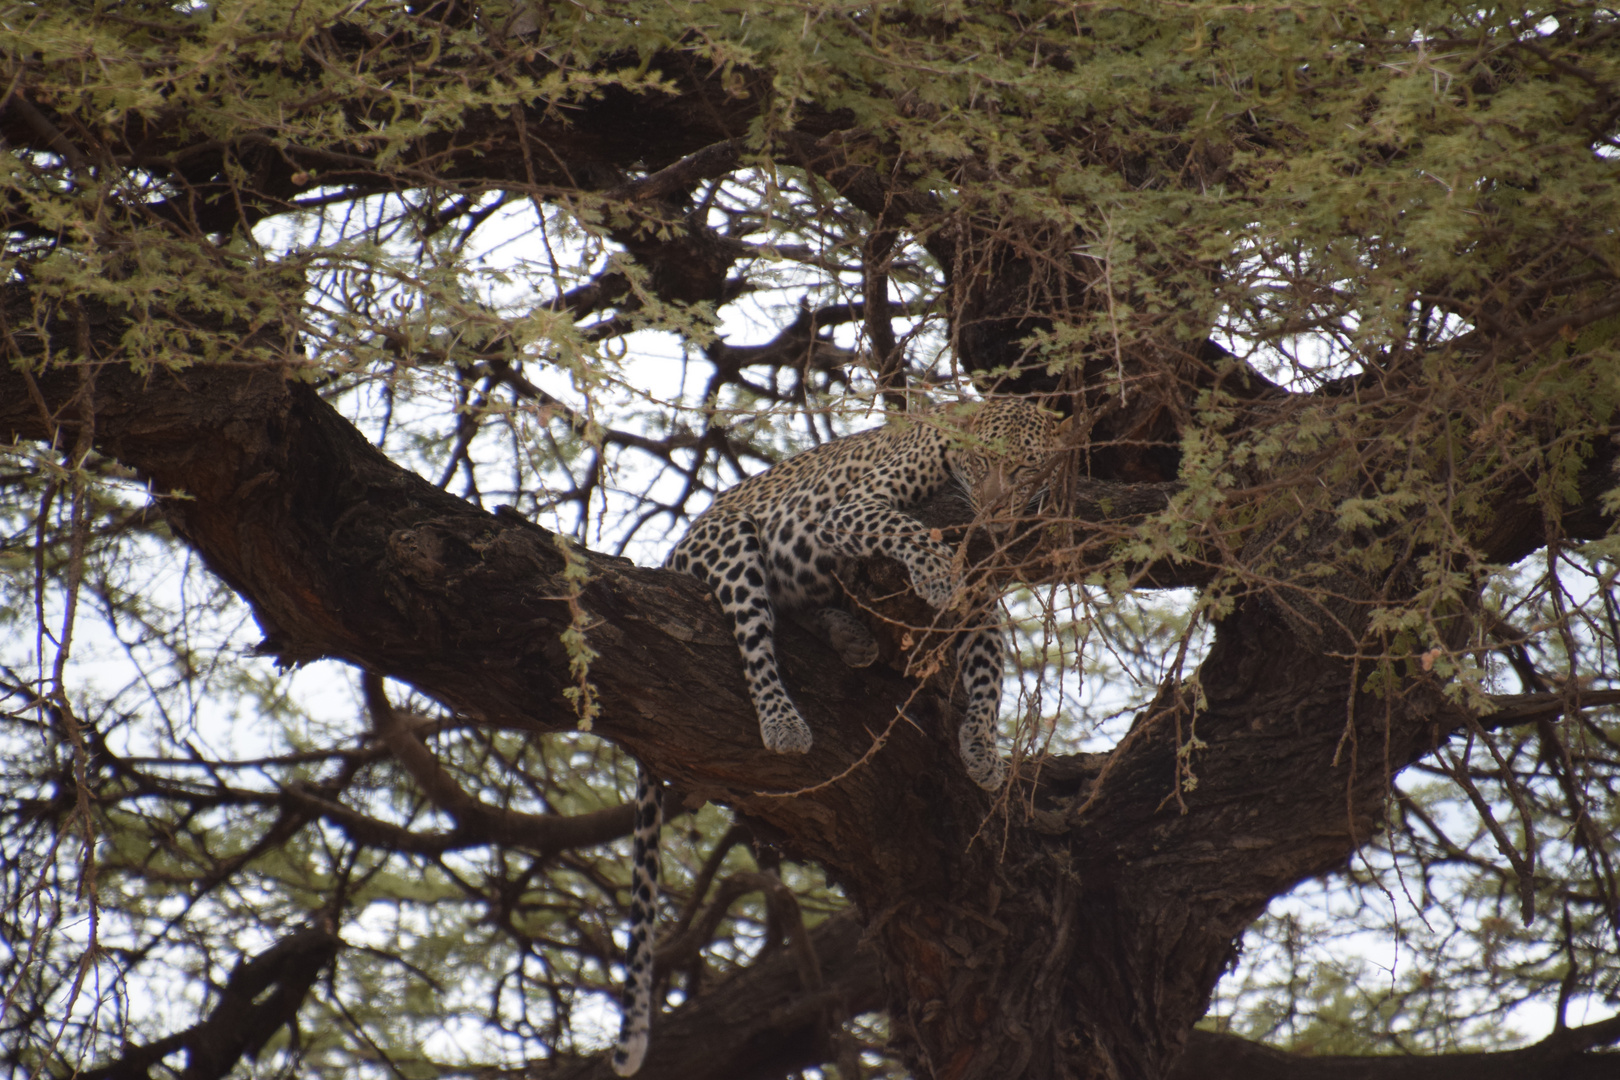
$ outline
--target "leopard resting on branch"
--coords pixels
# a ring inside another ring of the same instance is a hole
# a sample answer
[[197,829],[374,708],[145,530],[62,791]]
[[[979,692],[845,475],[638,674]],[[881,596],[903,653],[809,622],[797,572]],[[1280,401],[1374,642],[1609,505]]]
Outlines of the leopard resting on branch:
[[[826,639],[849,665],[863,668],[878,657],[878,644],[864,624],[841,606],[844,580],[854,560],[882,555],[904,564],[916,593],[934,608],[946,611],[962,582],[952,568],[953,550],[904,510],[957,483],[977,514],[1024,491],[1061,446],[1072,419],[1061,422],[1035,405],[1016,399],[994,399],[968,408],[948,407],[807,449],[721,493],[672,550],[664,566],[694,576],[709,587],[732,620],[765,747],[779,753],[806,753],[813,735],[783,686],[775,655],[774,618],[789,613]],[[658,884],[662,786],[643,769],[639,771],[632,865],[632,893],[621,1033],[613,1055],[614,1072],[627,1077],[639,1069],[647,1049],[653,990],[653,928]],[[969,777],[988,791],[1001,787],[1006,768],[995,747],[1004,662],[1003,630],[986,619],[977,619],[960,634],[956,655],[967,702],[958,748]]]

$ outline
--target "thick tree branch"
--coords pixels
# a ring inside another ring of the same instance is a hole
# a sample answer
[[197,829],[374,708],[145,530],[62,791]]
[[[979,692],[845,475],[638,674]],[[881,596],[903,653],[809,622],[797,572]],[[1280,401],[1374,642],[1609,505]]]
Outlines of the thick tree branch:
[[1477,719],[1479,725],[1487,730],[1557,719],[1585,708],[1595,708],[1620,704],[1620,691],[1584,691],[1576,690],[1569,694],[1548,692],[1510,695],[1493,695],[1491,699],[1498,709]]
[[1610,1080],[1620,1074],[1620,1054],[1593,1051],[1620,1041],[1620,1017],[1581,1027],[1564,1029],[1531,1046],[1511,1051],[1400,1056],[1298,1055],[1233,1036],[1195,1030],[1183,1055],[1166,1080]]

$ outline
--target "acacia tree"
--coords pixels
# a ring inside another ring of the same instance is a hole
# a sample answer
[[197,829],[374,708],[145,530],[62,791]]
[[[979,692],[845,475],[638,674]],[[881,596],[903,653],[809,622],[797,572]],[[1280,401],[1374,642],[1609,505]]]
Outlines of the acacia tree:
[[[1620,1021],[1572,1011],[1620,992],[1615,787],[1620,745],[1614,526],[1620,374],[1620,18],[1605,7],[978,4],[335,3],[57,0],[12,8],[3,24],[6,253],[0,427],[7,435],[3,1054],[12,1075],[605,1075],[631,754],[672,785],[671,890],[658,959],[668,998],[643,1076],[1009,1077],[1611,1075]],[[803,446],[923,408],[926,398],[1019,394],[1078,421],[1037,514],[989,531],[947,497],[917,511],[960,546],[972,589],[1005,594],[1024,670],[1003,717],[1015,770],[1000,796],[979,792],[956,762],[948,631],[880,561],[846,585],[883,642],[883,663],[858,672],[787,624],[784,672],[818,740],[802,758],[764,752],[728,628],[697,582],[648,566],[713,492]],[[277,674],[331,658],[368,674],[349,713]],[[1417,960],[1380,976],[1335,943],[1383,934]],[[1551,1028],[1514,1031],[1504,1020],[1530,1002]]]

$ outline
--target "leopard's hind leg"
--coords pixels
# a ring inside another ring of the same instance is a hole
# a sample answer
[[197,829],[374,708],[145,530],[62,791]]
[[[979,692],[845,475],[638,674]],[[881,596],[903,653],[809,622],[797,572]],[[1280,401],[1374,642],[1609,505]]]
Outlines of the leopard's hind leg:
[[976,626],[963,632],[957,650],[960,677],[967,699],[965,717],[959,729],[959,753],[969,775],[980,787],[993,791],[999,789],[1005,778],[1006,765],[997,751],[997,728],[1005,662],[1005,645],[1001,628],[995,619],[996,610],[993,606]]
[[879,645],[867,626],[857,617],[842,609],[829,607],[796,612],[794,618],[818,635],[834,649],[849,667],[862,668],[875,662],[879,654]]

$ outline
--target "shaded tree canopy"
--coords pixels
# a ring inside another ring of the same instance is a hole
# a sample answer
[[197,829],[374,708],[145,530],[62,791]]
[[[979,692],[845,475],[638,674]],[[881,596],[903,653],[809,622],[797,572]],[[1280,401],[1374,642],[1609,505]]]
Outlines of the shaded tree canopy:
[[[10,1077],[608,1076],[635,759],[671,785],[659,991],[647,1077],[1612,1077],[1620,990],[1620,675],[1615,516],[1620,510],[1620,12],[1595,5],[1359,4],[757,3],[58,0],[12,6],[0,24],[4,492],[0,664],[0,1059]],[[1001,595],[1019,668],[1003,699],[1010,784],[984,794],[956,760],[950,628],[878,560],[845,583],[884,656],[857,672],[796,626],[781,626],[785,676],[818,741],[802,758],[764,752],[728,626],[696,581],[652,567],[714,493],[804,447],[957,399],[1018,394],[1077,421],[1038,509],[991,529],[948,496],[917,510],[959,548],[973,590]]]

